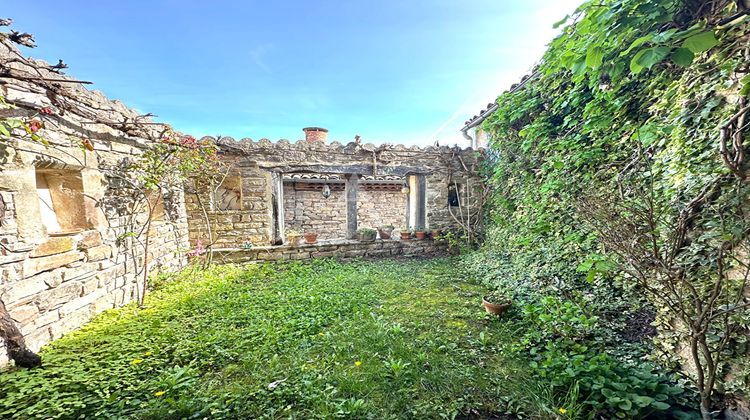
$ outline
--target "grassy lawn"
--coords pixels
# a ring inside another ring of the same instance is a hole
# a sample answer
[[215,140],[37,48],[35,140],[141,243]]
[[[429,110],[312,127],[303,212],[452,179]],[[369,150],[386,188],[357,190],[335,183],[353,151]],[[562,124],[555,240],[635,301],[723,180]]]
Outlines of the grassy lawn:
[[215,267],[208,271],[186,271],[168,281],[161,281],[147,299],[145,310],[132,306],[106,312],[81,330],[64,337],[43,350],[44,369],[18,370],[0,373],[0,417],[77,417],[82,414],[107,417],[174,418],[186,417],[275,418],[480,418],[514,412],[518,403],[528,412],[533,404],[535,386],[513,362],[504,358],[501,348],[513,335],[512,324],[492,319],[485,315],[479,301],[483,288],[457,277],[452,260],[362,262],[343,264],[325,260],[308,263]]

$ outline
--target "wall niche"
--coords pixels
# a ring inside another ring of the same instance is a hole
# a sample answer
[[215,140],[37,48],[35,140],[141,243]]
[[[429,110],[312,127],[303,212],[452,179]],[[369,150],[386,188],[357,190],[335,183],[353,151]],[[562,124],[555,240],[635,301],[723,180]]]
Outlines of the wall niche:
[[212,200],[212,211],[233,211],[242,210],[242,179],[238,176],[231,176],[225,178],[221,184],[214,190]]
[[36,187],[42,223],[49,234],[61,234],[74,233],[89,228],[85,212],[83,188],[83,183],[80,170],[44,169],[36,168]]

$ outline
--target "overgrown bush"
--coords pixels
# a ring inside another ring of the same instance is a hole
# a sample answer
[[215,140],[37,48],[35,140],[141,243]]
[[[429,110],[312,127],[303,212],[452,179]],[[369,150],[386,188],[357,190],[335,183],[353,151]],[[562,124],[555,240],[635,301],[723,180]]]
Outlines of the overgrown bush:
[[[748,325],[747,301],[741,293],[747,282],[741,250],[748,244],[741,193],[746,195],[745,127],[750,79],[748,75],[748,11],[734,1],[650,0],[589,1],[559,24],[567,24],[530,77],[498,98],[499,109],[484,123],[491,140],[489,167],[494,194],[488,207],[491,223],[483,251],[467,259],[466,269],[524,301],[524,310],[517,314],[529,328],[522,347],[535,369],[551,378],[562,394],[577,394],[584,410],[623,416],[642,416],[667,404],[699,406],[692,395],[699,396],[702,417],[723,404],[715,390],[741,397],[748,385],[748,376],[724,381],[730,363],[741,376],[748,362],[739,344]],[[622,207],[644,192],[655,195],[665,211],[652,219],[636,217],[643,207]],[[699,369],[682,369],[680,380],[691,399],[683,400],[668,373],[691,364]],[[688,363],[677,352],[679,343],[697,343],[698,350]],[[617,241],[604,240],[615,231],[632,254],[617,252]],[[661,331],[653,346],[650,324],[655,320]],[[599,377],[622,388],[598,388]],[[658,298],[658,290],[668,290],[671,305]],[[649,241],[657,247],[651,257],[642,253]],[[601,204],[590,212],[592,199]],[[671,279],[679,290],[669,291]],[[680,308],[699,308],[680,314]],[[714,383],[706,376],[715,371]],[[659,283],[667,289],[648,287]],[[661,259],[663,249],[671,253]]]

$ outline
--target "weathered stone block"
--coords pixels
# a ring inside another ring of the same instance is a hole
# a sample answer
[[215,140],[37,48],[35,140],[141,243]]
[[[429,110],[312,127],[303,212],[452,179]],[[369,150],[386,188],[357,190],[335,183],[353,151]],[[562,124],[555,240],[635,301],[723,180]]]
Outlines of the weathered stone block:
[[6,252],[4,249],[5,255],[0,256],[0,265],[3,265],[24,260],[25,259],[27,254],[21,253]]
[[112,248],[108,245],[100,245],[100,246],[89,248],[84,251],[85,255],[86,255],[87,261],[97,261],[106,259],[110,257],[112,253]]
[[36,305],[32,303],[14,307],[8,309],[9,315],[10,313],[12,319],[17,323],[22,324],[27,324],[36,317],[40,313]]
[[23,298],[28,297],[48,289],[48,285],[45,281],[45,275],[39,275],[13,282],[10,286],[6,288],[2,296],[3,301],[9,304],[18,301]]
[[63,236],[61,237],[51,237],[45,242],[35,248],[29,255],[31,258],[40,257],[72,251],[75,243],[73,237],[69,236]]
[[78,243],[78,249],[84,250],[90,248],[96,247],[102,244],[102,240],[101,235],[98,231],[87,231],[82,234],[82,238]]
[[68,315],[49,325],[49,331],[52,339],[56,339],[62,337],[63,335],[80,327],[90,319],[91,315],[89,308],[82,308],[77,311]]
[[43,257],[28,259],[24,261],[23,270],[24,276],[28,277],[38,273],[60,267],[80,260],[84,256],[80,252],[75,251]]
[[80,308],[82,308],[91,304],[98,300],[100,298],[105,297],[107,293],[105,289],[96,289],[96,290],[88,294],[78,297],[73,298],[67,302],[59,308],[62,319],[74,312]]
[[48,327],[45,326],[27,334],[24,334],[25,341],[28,348],[32,351],[37,352],[41,347],[49,342],[51,338]]
[[45,291],[41,293],[36,297],[36,301],[41,311],[42,310],[48,310],[58,307],[67,302],[80,297],[82,288],[81,283],[74,281],[70,282],[65,282],[56,288]]
[[60,319],[59,310],[53,310],[41,314],[37,317],[31,323],[22,325],[21,332],[25,335],[39,329],[43,328],[51,323]]

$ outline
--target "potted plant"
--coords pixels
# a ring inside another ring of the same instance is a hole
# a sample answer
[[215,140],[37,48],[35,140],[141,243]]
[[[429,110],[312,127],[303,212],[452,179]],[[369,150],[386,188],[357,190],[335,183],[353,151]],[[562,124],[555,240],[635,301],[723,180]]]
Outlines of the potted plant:
[[430,235],[433,240],[439,240],[440,238],[441,232],[440,230],[435,228],[436,229],[432,229]]
[[510,307],[512,303],[511,299],[504,294],[498,290],[494,290],[483,297],[482,302],[488,314],[501,315]]
[[417,240],[424,240],[426,237],[427,232],[422,228],[417,228],[415,232],[415,236]]
[[357,237],[359,241],[367,242],[371,242],[375,240],[377,232],[376,230],[368,228],[361,228],[357,230]]
[[298,231],[291,229],[286,231],[286,235],[287,243],[292,247],[298,246],[301,236],[301,235]]
[[400,229],[400,232],[401,240],[409,240],[411,237],[411,231],[408,227],[404,226]]
[[315,244],[317,241],[318,233],[316,232],[308,232],[304,233],[305,242],[308,244]]
[[378,228],[378,232],[380,239],[386,240],[391,238],[391,235],[394,229],[394,226],[390,225],[385,225]]

